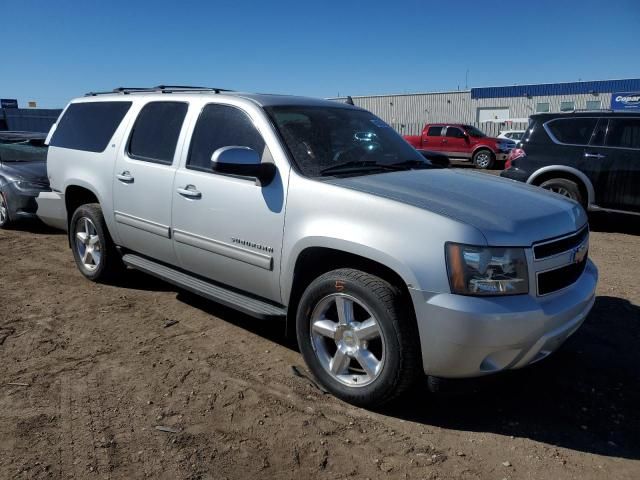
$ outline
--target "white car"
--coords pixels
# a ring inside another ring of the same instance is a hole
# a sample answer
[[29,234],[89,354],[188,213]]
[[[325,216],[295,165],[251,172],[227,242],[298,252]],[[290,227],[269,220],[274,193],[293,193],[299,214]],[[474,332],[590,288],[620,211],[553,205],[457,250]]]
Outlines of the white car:
[[525,130],[507,130],[500,132],[500,133],[497,138],[502,138],[514,141],[516,143],[520,141],[525,132]]

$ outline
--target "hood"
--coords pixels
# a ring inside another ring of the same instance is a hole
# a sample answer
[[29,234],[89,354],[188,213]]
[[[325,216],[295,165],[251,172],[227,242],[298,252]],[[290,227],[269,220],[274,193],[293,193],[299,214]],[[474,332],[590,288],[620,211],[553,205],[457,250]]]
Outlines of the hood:
[[37,183],[49,184],[47,173],[47,166],[45,161],[32,161],[10,162],[4,161],[0,167],[0,174],[8,179],[8,181],[14,181],[20,179],[22,179]]
[[579,204],[537,187],[486,174],[461,170],[410,170],[399,172],[335,179],[328,181],[335,185],[386,198],[436,213],[473,226],[483,233],[490,246],[528,246],[537,241],[559,236],[576,231],[587,222],[586,214]]

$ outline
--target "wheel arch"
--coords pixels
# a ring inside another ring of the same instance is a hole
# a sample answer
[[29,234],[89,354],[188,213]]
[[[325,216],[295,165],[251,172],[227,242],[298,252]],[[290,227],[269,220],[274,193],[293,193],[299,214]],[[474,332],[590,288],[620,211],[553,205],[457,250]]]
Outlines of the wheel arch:
[[533,185],[538,186],[545,181],[554,178],[564,178],[576,182],[586,201],[587,208],[595,203],[595,191],[592,183],[588,177],[581,171],[572,167],[561,165],[550,165],[537,170],[529,176],[526,183]]
[[96,203],[101,204],[99,197],[90,187],[85,185],[72,183],[66,186],[64,193],[65,208],[67,215],[67,227],[69,246],[71,246],[71,225],[70,225],[72,217],[76,209],[82,205],[92,203]]

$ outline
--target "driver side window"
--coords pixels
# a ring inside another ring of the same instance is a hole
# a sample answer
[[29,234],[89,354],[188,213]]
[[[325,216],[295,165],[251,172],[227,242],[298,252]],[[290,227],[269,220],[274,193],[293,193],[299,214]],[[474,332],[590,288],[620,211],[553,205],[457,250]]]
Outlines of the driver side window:
[[465,137],[461,129],[456,127],[447,127],[446,136],[448,137],[461,138]]
[[229,146],[237,146],[250,147],[262,157],[266,147],[265,142],[247,114],[234,106],[215,104],[210,104],[205,106],[199,117],[192,136],[186,168],[198,170],[211,171],[211,156],[219,148]]

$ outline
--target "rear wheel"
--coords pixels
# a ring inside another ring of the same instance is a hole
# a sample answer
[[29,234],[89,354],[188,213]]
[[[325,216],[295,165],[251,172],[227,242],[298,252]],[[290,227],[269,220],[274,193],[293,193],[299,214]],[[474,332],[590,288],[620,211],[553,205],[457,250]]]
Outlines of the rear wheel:
[[554,178],[545,181],[539,185],[541,187],[576,201],[584,206],[584,200],[577,184],[570,180],[563,178]]
[[0,228],[4,228],[8,226],[11,222],[9,215],[9,209],[8,204],[4,195],[2,191],[0,191]]
[[378,277],[354,269],[341,269],[324,274],[312,282],[302,296],[297,313],[297,334],[300,350],[309,368],[320,384],[337,397],[352,404],[369,407],[388,402],[408,389],[421,372],[418,338],[413,317],[400,290]]
[[485,149],[481,149],[476,152],[473,156],[473,162],[476,167],[482,169],[489,169],[493,167],[495,162],[495,155],[489,150]]
[[98,282],[113,279],[124,270],[124,266],[107,229],[103,214],[99,204],[86,204],[77,208],[72,218],[69,232],[71,246],[76,264],[81,273],[90,280]]

